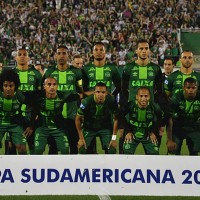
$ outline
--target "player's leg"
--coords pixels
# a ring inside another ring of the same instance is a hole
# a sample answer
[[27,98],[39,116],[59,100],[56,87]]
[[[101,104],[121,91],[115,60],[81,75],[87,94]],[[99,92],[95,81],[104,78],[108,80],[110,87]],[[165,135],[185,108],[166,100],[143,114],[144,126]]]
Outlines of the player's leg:
[[148,155],[159,155],[159,144],[153,144],[150,138],[146,139],[143,139],[141,142],[145,151],[145,154]]
[[24,135],[24,131],[23,127],[19,125],[14,124],[12,125],[8,125],[10,126],[9,131],[11,135],[11,138],[16,147],[17,151],[17,152],[19,155],[23,155],[27,154],[26,145],[26,141],[27,143],[26,137]]
[[35,132],[34,146],[35,146],[34,154],[37,155],[42,155],[45,150],[45,149],[47,142],[47,138],[49,137],[51,130],[46,127],[38,127]]
[[64,132],[64,130],[58,129],[54,130],[51,133],[52,137],[55,139],[56,143],[57,146],[61,153],[62,154],[69,154],[69,145],[67,137]]
[[16,147],[12,141],[11,137],[9,132],[5,132],[4,136],[5,140],[4,144],[5,148],[5,155],[17,155]]
[[130,155],[135,153],[137,147],[140,142],[138,140],[134,139],[133,138],[132,142],[127,143],[125,142],[124,141],[123,150],[123,154],[130,154]]
[[[111,141],[112,135],[112,131],[108,129],[103,129],[99,131],[98,130],[98,134],[100,138],[102,146],[102,149],[106,151],[104,152],[107,154],[116,154],[116,146],[114,146],[114,144],[109,147]],[[116,142],[115,140],[114,142]]]
[[199,130],[195,130],[195,128],[193,127],[191,127],[191,131],[188,131],[186,137],[186,143],[188,147],[189,153],[189,155],[194,156],[198,155],[198,152],[200,152],[200,134]]
[[[92,131],[83,130],[83,135],[85,140],[86,146],[86,148],[89,148],[87,147],[91,144],[91,140],[92,142],[93,138],[96,138],[96,132]],[[79,154],[89,154],[87,150],[87,149],[86,150],[83,144],[82,146],[80,146],[78,150]]]
[[70,151],[70,154],[77,154],[78,152],[78,150],[77,146],[79,138],[77,130],[75,124],[75,120],[71,119],[66,119],[65,122],[65,128],[64,126],[65,132],[66,134],[68,139]]

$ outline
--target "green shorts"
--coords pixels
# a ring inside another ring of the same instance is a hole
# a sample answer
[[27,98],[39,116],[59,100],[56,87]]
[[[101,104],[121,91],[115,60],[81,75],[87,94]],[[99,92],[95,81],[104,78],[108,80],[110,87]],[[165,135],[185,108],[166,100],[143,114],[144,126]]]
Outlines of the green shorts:
[[182,144],[184,139],[186,139],[187,144],[190,154],[194,153],[195,152],[200,152],[200,130],[197,128],[191,126],[185,127],[182,126],[182,127],[178,124],[174,124],[172,131],[172,134],[173,140],[176,144],[177,147],[175,151],[173,152],[172,153],[176,155],[180,155]]
[[158,145],[156,145],[152,143],[150,138],[146,139],[134,139],[132,142],[128,143],[124,143],[123,150],[124,154],[134,154],[138,145],[140,144],[138,143],[142,143],[145,153],[145,154],[150,155],[159,155],[159,149]]
[[0,140],[1,142],[4,134],[5,132],[6,134],[6,139],[9,138],[10,138],[11,141],[16,145],[25,145],[26,143],[26,138],[23,133],[24,131],[23,127],[19,125],[15,124],[10,124],[8,125],[1,125],[0,128]]
[[103,129],[101,130],[96,131],[86,130],[88,131],[84,130],[83,129],[83,133],[87,148],[89,146],[90,146],[91,141],[96,137],[100,137],[101,145],[102,143],[102,148],[103,150],[107,150],[111,140],[112,136],[112,131],[108,129]]
[[35,145],[35,154],[43,154],[44,151],[46,146],[48,137],[51,136],[55,139],[57,147],[61,152],[61,154],[68,154],[69,152],[69,146],[67,136],[65,136],[65,134],[64,130],[56,128],[40,127],[36,129],[35,133],[35,137],[34,141]]

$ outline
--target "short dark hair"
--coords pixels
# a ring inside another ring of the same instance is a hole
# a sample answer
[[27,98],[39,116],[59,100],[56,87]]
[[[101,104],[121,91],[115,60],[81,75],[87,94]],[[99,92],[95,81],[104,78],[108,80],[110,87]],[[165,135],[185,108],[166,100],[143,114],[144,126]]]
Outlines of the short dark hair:
[[186,49],[187,50],[184,50],[180,53],[182,54],[186,52],[194,53],[190,50]]
[[68,52],[68,50],[67,46],[63,45],[59,45],[57,48],[57,50],[62,48],[67,50]]
[[106,87],[107,90],[107,87],[105,83],[101,82],[97,82],[94,88],[95,89],[97,87]]
[[45,78],[43,84],[44,86],[47,79],[53,79],[57,82],[55,83],[58,84],[58,82],[56,78],[52,76],[48,76],[50,77]]
[[93,50],[96,45],[102,45],[106,50],[106,47],[104,43],[102,42],[95,42],[94,47],[93,46]]
[[149,93],[150,95],[150,89],[148,87],[144,86],[140,86],[137,90],[137,95],[139,91],[142,90],[147,90]]
[[174,59],[171,57],[168,56],[164,58],[164,62],[166,60],[171,60],[173,65],[174,63]]
[[141,38],[137,40],[136,46],[138,49],[139,44],[142,43],[148,43],[149,44],[148,40],[144,39],[145,38]]
[[189,77],[184,80],[184,87],[186,84],[187,83],[193,84],[193,83],[198,86],[198,84],[197,80],[191,77]]
[[24,47],[21,47],[17,49],[17,55],[19,51],[23,50],[27,52],[27,55],[29,55],[29,51]]
[[14,82],[15,86],[15,91],[18,90],[18,89],[20,85],[20,80],[18,74],[13,70],[4,70],[0,75],[0,88],[2,92],[3,90],[3,84],[5,81]]

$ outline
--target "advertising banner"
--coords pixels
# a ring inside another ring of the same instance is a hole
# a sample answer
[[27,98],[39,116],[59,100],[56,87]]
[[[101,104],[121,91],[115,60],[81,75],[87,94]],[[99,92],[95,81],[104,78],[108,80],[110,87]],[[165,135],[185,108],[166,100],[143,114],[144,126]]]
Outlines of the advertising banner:
[[32,156],[29,155],[25,156],[0,156],[0,194],[3,195],[85,195],[140,195],[163,196],[200,196],[200,157],[178,156],[159,156],[133,155],[129,156],[125,155],[76,155]]

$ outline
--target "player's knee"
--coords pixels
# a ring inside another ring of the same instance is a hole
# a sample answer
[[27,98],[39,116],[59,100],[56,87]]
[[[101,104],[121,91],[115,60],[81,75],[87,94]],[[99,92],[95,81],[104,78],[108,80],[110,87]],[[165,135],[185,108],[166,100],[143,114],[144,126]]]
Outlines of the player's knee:
[[26,145],[16,145],[16,148],[19,155],[23,155],[27,154],[26,147]]

